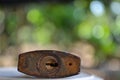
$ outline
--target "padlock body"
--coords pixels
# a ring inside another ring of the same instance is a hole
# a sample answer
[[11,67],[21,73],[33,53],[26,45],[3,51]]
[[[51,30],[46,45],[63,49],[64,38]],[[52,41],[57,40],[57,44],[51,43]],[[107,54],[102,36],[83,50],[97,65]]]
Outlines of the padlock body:
[[80,58],[76,56],[69,53],[59,51],[51,50],[37,50],[39,51],[34,51],[23,53],[19,55],[18,66],[18,71],[22,72],[29,75],[38,77],[43,78],[58,78],[65,77],[77,74],[80,72]]

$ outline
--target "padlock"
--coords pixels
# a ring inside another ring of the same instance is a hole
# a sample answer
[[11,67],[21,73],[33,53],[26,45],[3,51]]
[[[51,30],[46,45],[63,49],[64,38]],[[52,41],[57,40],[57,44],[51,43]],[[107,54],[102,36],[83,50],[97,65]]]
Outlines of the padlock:
[[38,50],[36,51],[32,51],[20,54],[19,56],[18,65],[18,71],[19,71],[31,76],[34,76],[42,78],[59,78],[66,77],[78,74],[80,71],[80,65],[81,61],[79,57],[74,55],[67,52],[58,51],[54,50]]

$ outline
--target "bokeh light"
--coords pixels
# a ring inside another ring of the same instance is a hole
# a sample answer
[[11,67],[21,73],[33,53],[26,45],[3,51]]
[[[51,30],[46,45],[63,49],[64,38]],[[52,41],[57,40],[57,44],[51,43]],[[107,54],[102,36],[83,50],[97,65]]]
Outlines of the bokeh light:
[[120,2],[112,2],[110,7],[112,12],[117,15],[119,15],[120,13]]
[[44,20],[43,16],[40,10],[35,8],[31,9],[28,11],[27,17],[27,20],[33,24],[38,24],[38,25],[42,23]]
[[119,29],[120,27],[120,15],[116,17],[116,21],[115,21],[117,26],[118,26]]
[[47,23],[42,26],[36,28],[32,33],[32,37],[34,41],[39,43],[42,44],[47,44],[51,43],[51,40],[53,36],[54,38],[53,34],[55,29],[55,26],[51,23],[47,22],[49,23]]
[[30,27],[32,26],[24,25],[26,26],[22,26],[19,30],[17,34],[18,38],[17,38],[19,43],[30,42],[31,36],[32,38],[31,33],[31,28]]
[[93,29],[93,36],[98,39],[102,38],[104,35],[105,34],[104,31],[103,27],[100,25],[96,25]]
[[88,22],[84,22],[82,23],[78,26],[77,31],[79,33],[77,33],[80,38],[83,38],[88,39],[92,37],[92,24],[89,24],[89,22],[87,23]]
[[103,3],[99,1],[92,1],[90,5],[90,9],[92,13],[96,16],[102,16],[104,13],[105,12]]

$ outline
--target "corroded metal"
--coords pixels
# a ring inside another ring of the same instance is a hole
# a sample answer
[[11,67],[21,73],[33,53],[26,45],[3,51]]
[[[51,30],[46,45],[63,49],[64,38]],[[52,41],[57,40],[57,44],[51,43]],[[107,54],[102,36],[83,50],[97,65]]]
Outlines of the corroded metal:
[[80,58],[76,56],[69,53],[59,51],[51,50],[37,50],[39,51],[34,51],[23,53],[19,55],[18,67],[18,71],[22,72],[29,75],[38,77],[43,78],[58,78],[65,77],[77,74],[80,72]]

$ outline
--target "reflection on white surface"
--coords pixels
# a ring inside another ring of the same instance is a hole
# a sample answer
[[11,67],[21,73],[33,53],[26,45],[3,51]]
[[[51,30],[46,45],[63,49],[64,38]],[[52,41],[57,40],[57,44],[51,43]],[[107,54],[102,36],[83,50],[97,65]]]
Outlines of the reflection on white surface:
[[16,68],[0,68],[0,77],[11,77],[20,76],[24,76],[24,74],[23,74],[19,72],[18,72]]
[[[0,79],[5,80],[24,80],[22,79],[27,80],[33,80],[31,79],[40,80],[38,78],[32,77],[28,76],[30,77],[25,77],[25,74],[23,74],[17,71],[17,68],[0,68]],[[87,73],[80,72],[80,74],[69,77],[57,79],[54,80],[64,80],[68,79],[75,80],[104,80],[93,75],[85,74]],[[53,79],[52,78],[52,80],[53,80]]]

